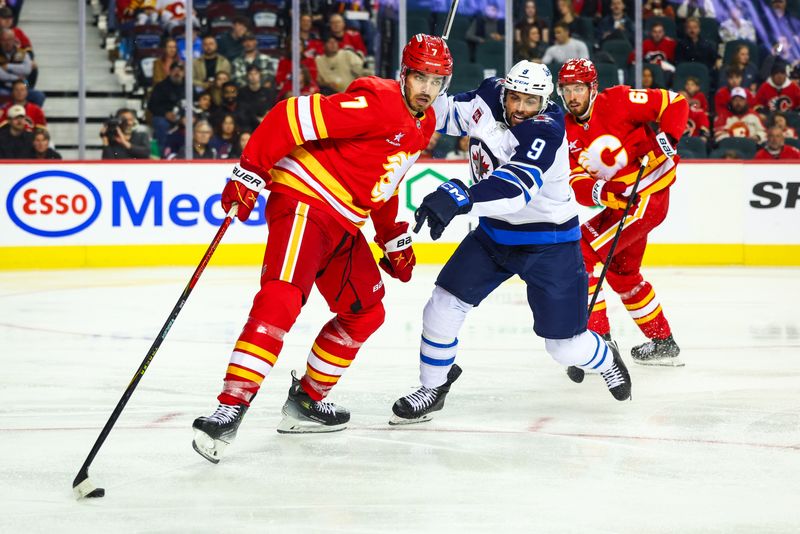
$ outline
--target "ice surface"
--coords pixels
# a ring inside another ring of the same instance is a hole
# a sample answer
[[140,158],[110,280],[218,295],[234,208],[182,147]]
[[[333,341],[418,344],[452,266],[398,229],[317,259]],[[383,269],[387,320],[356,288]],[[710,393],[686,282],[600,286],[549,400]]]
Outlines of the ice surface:
[[258,277],[258,268],[218,268],[211,263],[90,470],[92,481],[108,490],[105,499],[75,502],[70,488],[74,476],[191,275],[191,268],[0,272],[0,532],[351,532],[499,532],[662,533],[683,532],[800,532],[800,269],[721,268],[647,269],[683,351],[686,368],[645,368],[631,363],[629,349],[644,340],[614,295],[607,294],[613,328],[633,376],[633,402],[616,402],[596,375],[579,385],[571,383],[534,334],[522,282],[508,282],[470,314],[460,337],[462,375],[434,421],[410,427],[388,427],[391,403],[418,385],[418,340],[422,310],[438,268],[419,266],[410,285],[388,281],[387,322],[363,349],[330,398],[353,412],[350,428],[338,434],[290,436],[275,433],[293,368],[303,369],[310,342],[329,314],[318,294],[309,303],[286,341],[285,349],[221,463],[214,466],[191,450],[191,420],[214,410],[229,351],[246,317]]

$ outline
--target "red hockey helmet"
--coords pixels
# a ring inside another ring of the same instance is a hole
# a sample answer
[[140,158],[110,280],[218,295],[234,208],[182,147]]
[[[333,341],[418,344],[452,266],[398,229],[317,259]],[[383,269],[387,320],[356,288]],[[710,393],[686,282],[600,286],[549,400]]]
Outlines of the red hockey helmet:
[[[412,70],[445,77],[441,92],[445,92],[452,76],[453,66],[453,60],[449,48],[444,40],[440,37],[423,34],[417,34],[412,37],[403,50],[401,64],[401,82],[403,82],[408,71]],[[400,85],[404,90],[404,82]]]
[[573,58],[564,63],[561,68],[558,75],[558,86],[566,85],[576,83],[583,83],[588,85],[593,89],[597,90],[598,86],[598,76],[596,68],[590,60],[585,58],[575,59]]

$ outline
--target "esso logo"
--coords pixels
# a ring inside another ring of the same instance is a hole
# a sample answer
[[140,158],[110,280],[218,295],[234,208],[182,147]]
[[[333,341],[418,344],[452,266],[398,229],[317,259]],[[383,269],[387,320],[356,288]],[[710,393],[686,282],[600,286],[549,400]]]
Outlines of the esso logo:
[[99,215],[101,207],[100,193],[94,185],[82,176],[64,171],[49,170],[33,174],[22,179],[10,190],[7,202],[7,212],[14,223],[22,229],[34,235],[45,237],[61,237],[78,233],[92,224]]

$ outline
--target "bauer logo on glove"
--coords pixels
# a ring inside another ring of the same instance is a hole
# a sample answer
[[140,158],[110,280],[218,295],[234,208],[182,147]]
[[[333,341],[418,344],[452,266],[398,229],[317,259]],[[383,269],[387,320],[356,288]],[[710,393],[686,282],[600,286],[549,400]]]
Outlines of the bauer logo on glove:
[[242,169],[239,165],[235,165],[232,171],[232,177],[226,184],[222,193],[221,202],[223,210],[228,213],[233,203],[238,204],[237,218],[242,221],[247,220],[255,204],[259,194],[266,184],[266,180],[259,176],[251,172]]

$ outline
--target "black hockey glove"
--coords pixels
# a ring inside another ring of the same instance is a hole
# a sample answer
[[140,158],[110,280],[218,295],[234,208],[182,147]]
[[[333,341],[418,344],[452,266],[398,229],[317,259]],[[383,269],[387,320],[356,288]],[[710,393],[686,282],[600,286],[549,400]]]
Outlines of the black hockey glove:
[[425,196],[420,206],[415,212],[416,224],[414,230],[415,234],[419,232],[427,219],[431,237],[434,241],[440,238],[444,230],[456,215],[468,213],[472,207],[472,199],[468,187],[458,179],[453,179],[442,184],[433,192]]

